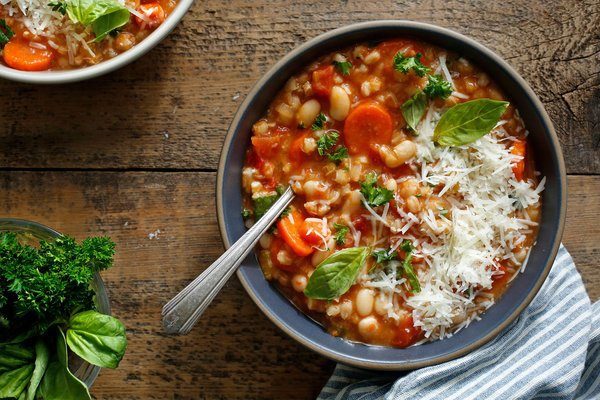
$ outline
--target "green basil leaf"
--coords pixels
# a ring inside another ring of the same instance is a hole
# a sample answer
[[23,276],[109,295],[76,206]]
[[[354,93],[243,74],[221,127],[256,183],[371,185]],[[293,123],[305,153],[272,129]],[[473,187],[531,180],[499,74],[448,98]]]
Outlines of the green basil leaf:
[[0,374],[0,398],[19,398],[26,388],[31,378],[34,368],[34,364],[28,364],[21,367]]
[[112,368],[117,368],[119,363],[123,357],[127,346],[126,334],[124,325],[118,320],[110,316],[93,311],[86,311],[75,315],[69,320],[66,338],[69,348],[80,357],[90,363],[101,367]]
[[354,283],[369,253],[368,247],[353,247],[336,252],[319,264],[309,279],[307,286],[303,292],[307,297],[315,299],[330,300],[337,298],[349,290]]
[[96,37],[94,42],[98,42],[102,40],[112,31],[123,26],[129,22],[130,18],[130,12],[126,9],[121,9],[106,15],[101,16],[92,23],[92,29],[94,32]]
[[[111,30],[119,27],[125,24],[129,19],[129,11],[121,4],[115,0],[66,0],[66,12],[71,20],[76,23],[80,23],[87,26],[91,25],[97,37],[100,35],[106,36],[107,32],[102,32],[111,25],[115,25]],[[98,22],[97,26],[93,26],[93,23],[102,18],[108,18]],[[123,22],[125,14],[127,15],[127,21]]]
[[74,400],[91,399],[87,386],[72,374],[68,368],[68,358],[66,341],[64,333],[58,328],[57,337],[57,353],[55,359],[49,364],[39,387],[37,395],[41,397],[45,400]]
[[493,129],[508,106],[509,102],[487,99],[478,99],[455,105],[443,114],[434,131],[433,140],[439,144],[445,146],[458,146],[468,144],[473,142],[487,134]]
[[412,97],[402,104],[401,109],[402,114],[409,127],[416,132],[416,128],[425,113],[425,111],[427,104],[427,95],[421,91],[412,96]]
[[35,346],[36,358],[33,372],[28,386],[26,395],[25,400],[35,400],[36,394],[41,381],[46,371],[48,366],[50,353],[47,344],[42,340],[38,340]]
[[16,369],[25,365],[30,364],[34,361],[35,353],[31,347],[20,344],[11,344],[0,346],[0,373]]

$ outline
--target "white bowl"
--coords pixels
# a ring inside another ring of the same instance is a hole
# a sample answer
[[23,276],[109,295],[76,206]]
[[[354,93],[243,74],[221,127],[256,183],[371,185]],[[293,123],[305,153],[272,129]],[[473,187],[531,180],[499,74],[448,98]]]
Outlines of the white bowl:
[[95,65],[66,71],[37,71],[33,72],[16,70],[1,64],[0,65],[0,78],[21,82],[37,84],[61,84],[80,81],[97,77],[113,71],[124,66],[137,59],[153,48],[171,32],[183,17],[193,3],[193,0],[180,0],[173,11],[161,25],[147,37],[131,49],[109,60],[103,61]]

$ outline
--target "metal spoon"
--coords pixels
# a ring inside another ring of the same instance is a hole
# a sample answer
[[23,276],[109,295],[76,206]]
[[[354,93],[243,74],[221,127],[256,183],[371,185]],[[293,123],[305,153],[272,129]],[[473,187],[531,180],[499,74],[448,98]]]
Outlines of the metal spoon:
[[260,238],[277,219],[294,198],[294,191],[289,187],[260,219],[234,244],[220,257],[201,274],[163,307],[162,313],[163,319],[163,327],[168,334],[185,334],[189,332],[223,286],[233,273],[254,247]]

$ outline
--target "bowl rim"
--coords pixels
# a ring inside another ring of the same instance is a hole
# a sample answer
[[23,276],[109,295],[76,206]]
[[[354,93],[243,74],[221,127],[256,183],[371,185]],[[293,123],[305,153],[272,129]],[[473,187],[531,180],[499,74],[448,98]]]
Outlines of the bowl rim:
[[[12,232],[11,227],[17,227],[23,229],[23,233],[32,230],[36,230],[44,233],[54,238],[64,236],[59,232],[43,224],[29,220],[17,218],[8,218],[2,217],[0,220],[0,232],[5,231]],[[91,388],[98,376],[102,368],[98,366],[91,364],[84,360],[82,363],[73,373],[86,384],[87,388]],[[103,293],[105,303],[103,313],[111,315],[110,299],[103,281],[99,273],[96,273],[93,279],[93,283],[96,288],[96,297],[99,293]]]
[[148,52],[164,39],[175,27],[181,20],[193,3],[193,0],[179,0],[179,2],[173,11],[162,24],[147,37],[139,43],[129,50],[109,60],[104,61],[92,66],[70,70],[62,71],[24,71],[16,70],[4,65],[0,64],[0,78],[24,83],[37,84],[47,84],[49,85],[71,83],[94,78],[108,73],[120,68],[136,60]]
[[274,64],[254,85],[238,108],[225,137],[218,166],[216,185],[216,205],[219,231],[225,248],[229,248],[232,244],[229,239],[225,222],[225,212],[223,201],[223,187],[226,165],[230,148],[236,133],[237,127],[253,98],[259,94],[263,86],[291,60],[311,48],[338,36],[373,29],[396,28],[406,30],[416,30],[448,37],[457,41],[465,43],[480,52],[508,74],[522,89],[533,105],[548,135],[551,146],[556,153],[558,164],[560,193],[561,197],[558,225],[553,237],[553,244],[548,253],[546,264],[532,289],[517,308],[491,332],[453,352],[421,361],[411,361],[391,363],[377,363],[334,352],[305,337],[286,326],[268,306],[255,295],[249,282],[238,269],[237,276],[245,290],[262,312],[279,328],[299,343],[325,357],[341,363],[374,370],[410,370],[439,364],[465,355],[489,342],[514,321],[533,299],[547,278],[554,261],[560,245],[565,223],[567,199],[566,186],[566,170],[559,140],[552,123],[542,103],[527,83],[510,65],[494,52],[473,39],[449,29],[426,23],[408,20],[372,20],[348,25],[320,34],[292,50]]

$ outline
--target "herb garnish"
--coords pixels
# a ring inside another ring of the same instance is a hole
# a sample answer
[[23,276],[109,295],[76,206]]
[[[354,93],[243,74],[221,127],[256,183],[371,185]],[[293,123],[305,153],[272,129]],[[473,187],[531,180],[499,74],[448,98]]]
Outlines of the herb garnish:
[[244,208],[243,208],[241,212],[241,215],[244,220],[245,220],[251,217],[252,215],[252,211],[248,209]]
[[390,249],[381,249],[379,250],[375,250],[371,253],[375,260],[378,264],[383,264],[384,262],[391,261],[397,258],[398,254],[395,250],[390,252]]
[[349,231],[349,227],[346,226],[342,224],[334,223],[335,236],[334,236],[336,244],[340,245],[344,245],[346,241],[346,235],[347,235]]
[[380,206],[390,201],[394,196],[393,192],[385,188],[380,187],[376,184],[377,180],[377,174],[373,173],[368,173],[365,177],[365,181],[361,182],[361,187],[360,191],[369,206],[374,207]]
[[412,70],[417,76],[422,77],[429,71],[429,68],[422,64],[420,60],[422,56],[419,52],[413,57],[405,57],[403,53],[399,52],[394,56],[393,61],[394,69],[405,74]]
[[269,195],[257,197],[252,199],[254,207],[254,217],[257,222],[279,198],[281,194],[272,194],[274,195]]
[[38,248],[21,244],[15,232],[0,233],[0,337],[0,397],[24,399],[91,399],[86,386],[69,371],[68,360],[68,349],[84,360],[101,367],[116,368],[124,355],[127,343],[124,325],[113,317],[95,311],[94,292],[89,285],[96,273],[111,266],[114,252],[114,243],[107,237],[87,238],[79,245],[71,237],[61,236],[51,242],[41,241]]
[[445,146],[459,146],[471,143],[484,136],[490,132],[496,125],[510,103],[504,101],[500,101],[482,98],[458,104],[454,106],[444,113],[434,130],[433,140],[439,144]]
[[437,97],[444,99],[448,98],[451,94],[453,90],[452,86],[449,81],[444,80],[441,75],[430,75],[428,78],[428,82],[426,86],[423,91],[429,98],[433,99]]
[[401,275],[405,275],[411,287],[411,292],[416,293],[420,292],[421,290],[420,284],[412,266],[412,262],[414,247],[409,240],[404,240],[400,247],[405,253],[405,257],[402,263],[402,270],[397,272]]
[[67,5],[65,2],[61,1],[52,1],[47,4],[50,8],[51,6],[52,11],[58,12],[63,15],[66,15],[67,11],[66,9]]
[[351,247],[336,252],[319,264],[310,277],[306,288],[303,293],[309,298],[325,300],[332,300],[344,294],[354,284],[359,273],[369,253],[369,248],[365,247]]
[[409,127],[416,133],[416,128],[418,124],[424,115],[427,104],[427,96],[423,91],[419,91],[408,100],[402,104],[401,108],[402,114]]
[[9,27],[4,19],[0,19],[0,48],[7,43],[14,35],[14,33],[10,27]]
[[339,138],[339,132],[334,130],[330,130],[319,137],[317,141],[317,151],[320,156],[326,156],[332,161],[336,164],[340,164],[341,160],[348,157],[348,152],[346,146],[340,146],[334,150],[334,148]]
[[349,75],[350,73],[350,69],[353,65],[348,61],[341,61],[343,62],[338,61],[334,61],[333,64],[341,73],[343,75]]
[[316,118],[311,128],[312,130],[316,131],[324,129],[325,124],[327,120],[327,118],[324,113],[319,113]]

